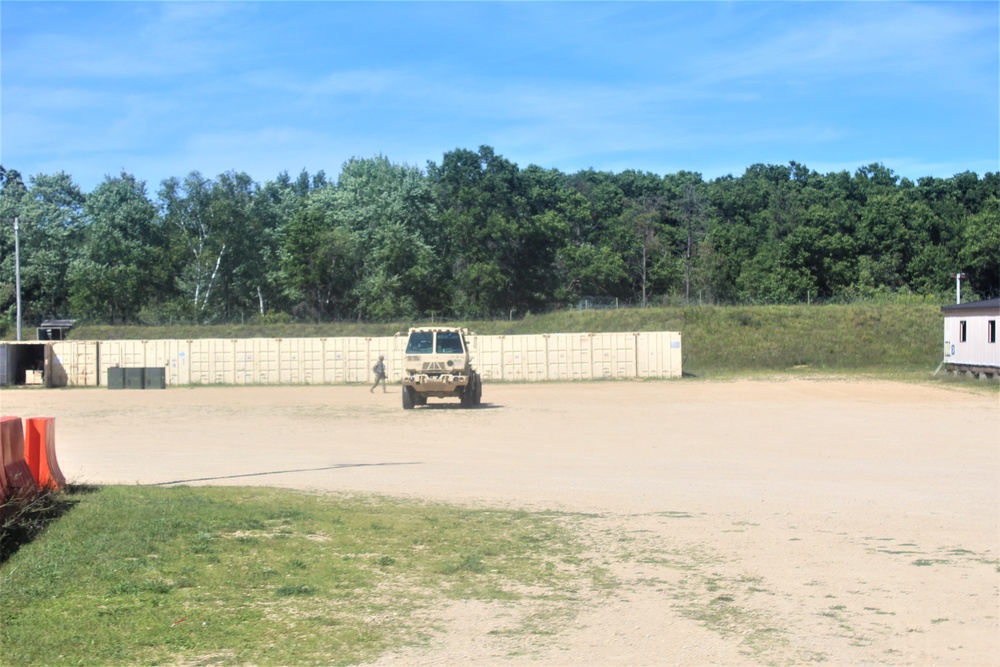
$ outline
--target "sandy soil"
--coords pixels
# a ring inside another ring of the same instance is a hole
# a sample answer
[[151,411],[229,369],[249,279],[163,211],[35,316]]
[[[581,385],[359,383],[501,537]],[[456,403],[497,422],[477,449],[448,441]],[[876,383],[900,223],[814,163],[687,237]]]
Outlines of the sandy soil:
[[439,631],[428,644],[383,657],[379,665],[526,664],[621,665],[889,664],[894,665],[1000,665],[1000,405],[996,396],[954,389],[883,382],[783,380],[778,381],[599,383],[485,386],[482,409],[465,411],[444,402],[404,413],[397,388],[371,395],[366,387],[271,387],[171,389],[165,391],[5,390],[0,399],[3,414],[56,417],[58,458],[64,474],[76,482],[270,485],[305,489],[369,492],[470,504],[588,513],[573,524],[586,532],[591,555],[622,583],[609,595],[589,594],[554,636],[509,632],[533,612],[529,604],[458,603],[432,612]]

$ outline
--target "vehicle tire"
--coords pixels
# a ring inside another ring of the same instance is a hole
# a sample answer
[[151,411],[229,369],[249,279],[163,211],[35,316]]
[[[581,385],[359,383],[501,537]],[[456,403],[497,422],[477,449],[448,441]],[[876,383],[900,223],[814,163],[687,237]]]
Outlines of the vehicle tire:
[[477,373],[476,378],[476,386],[474,402],[477,407],[481,404],[482,392],[482,382],[481,378]]
[[427,405],[427,397],[423,395],[417,394],[416,393],[414,402],[416,406],[423,406]]
[[481,389],[481,380],[478,374],[474,373],[462,396],[462,406],[466,408],[472,408],[480,405]]
[[402,406],[404,410],[409,410],[414,408],[415,403],[414,390],[410,387],[404,386],[402,393]]

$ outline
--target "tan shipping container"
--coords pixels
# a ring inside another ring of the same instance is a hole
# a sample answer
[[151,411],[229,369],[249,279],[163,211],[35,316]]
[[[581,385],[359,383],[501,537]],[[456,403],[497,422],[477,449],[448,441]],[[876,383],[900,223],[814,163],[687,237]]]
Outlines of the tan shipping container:
[[[108,367],[164,367],[168,386],[191,385],[343,384],[372,382],[372,367],[380,354],[385,357],[390,382],[400,381],[406,335],[387,337],[161,340],[131,341],[55,341],[44,344],[51,346],[51,386],[104,386]],[[504,381],[525,382],[681,377],[681,338],[678,332],[634,332],[630,333],[564,333],[525,335],[470,336],[473,362],[486,382]]]

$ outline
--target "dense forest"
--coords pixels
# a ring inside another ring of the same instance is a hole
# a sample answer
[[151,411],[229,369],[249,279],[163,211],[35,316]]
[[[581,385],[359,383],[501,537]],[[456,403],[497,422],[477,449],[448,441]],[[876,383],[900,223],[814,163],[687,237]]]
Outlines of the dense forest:
[[928,177],[912,182],[880,164],[823,175],[800,164],[750,166],[743,175],[704,180],[700,174],[582,171],[570,175],[532,165],[522,169],[484,145],[477,151],[457,149],[423,169],[380,158],[348,160],[334,182],[321,173],[281,174],[261,185],[241,172],[228,172],[211,179],[197,172],[163,181],[154,194],[132,174],[109,176],[88,195],[65,172],[24,177],[13,168],[0,168],[0,328],[10,329],[15,317],[15,243],[12,219],[19,218],[22,319],[29,328],[44,318],[63,317],[96,323],[210,323],[260,319],[264,321],[412,320],[430,316],[462,318],[517,317],[585,303],[641,306],[682,303],[775,303],[850,301],[888,295],[953,299],[953,272],[965,272],[966,299],[1000,295],[1000,174],[961,173],[947,179]]

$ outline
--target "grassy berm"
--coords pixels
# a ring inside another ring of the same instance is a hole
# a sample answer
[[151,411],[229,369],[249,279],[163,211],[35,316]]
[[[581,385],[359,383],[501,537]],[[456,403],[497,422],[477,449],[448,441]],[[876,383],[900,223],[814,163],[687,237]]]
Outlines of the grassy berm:
[[369,660],[390,647],[421,641],[428,622],[421,612],[455,599],[524,604],[535,611],[522,619],[521,633],[543,637],[557,629],[581,589],[601,584],[599,571],[587,569],[578,556],[582,549],[552,515],[466,509],[377,498],[320,496],[267,488],[194,488],[106,487],[62,494],[67,510],[38,538],[16,551],[0,568],[0,662],[4,667],[70,665],[344,665]]
[[[880,305],[870,304],[808,306],[702,306],[611,310],[563,311],[511,321],[476,321],[448,323],[465,326],[478,333],[496,335],[585,332],[677,331],[683,334],[684,372],[698,376],[767,371],[807,370],[812,372],[847,371],[905,372],[933,370],[942,358],[943,318],[938,304],[917,303]],[[349,336],[383,336],[406,330],[412,323],[380,324],[335,323],[327,324],[237,325],[154,327],[110,327],[82,326],[72,331],[72,338],[97,340]]]

